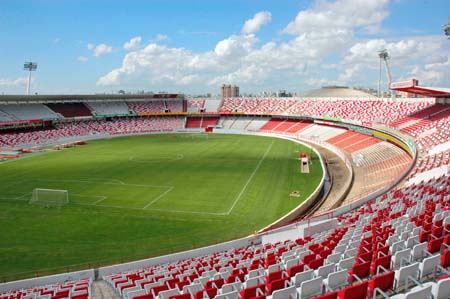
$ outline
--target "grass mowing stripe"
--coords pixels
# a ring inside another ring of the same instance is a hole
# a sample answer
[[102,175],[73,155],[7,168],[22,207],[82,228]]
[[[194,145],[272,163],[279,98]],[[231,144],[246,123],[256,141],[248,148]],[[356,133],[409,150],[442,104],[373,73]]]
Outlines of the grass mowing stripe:
[[229,215],[232,211],[241,198],[245,191],[247,187],[251,181],[263,162],[267,155],[270,151],[272,147],[274,142],[272,140],[272,142],[268,147],[265,152],[263,156],[259,161],[257,165],[239,194],[238,195],[233,203],[233,204],[227,212],[226,214]]

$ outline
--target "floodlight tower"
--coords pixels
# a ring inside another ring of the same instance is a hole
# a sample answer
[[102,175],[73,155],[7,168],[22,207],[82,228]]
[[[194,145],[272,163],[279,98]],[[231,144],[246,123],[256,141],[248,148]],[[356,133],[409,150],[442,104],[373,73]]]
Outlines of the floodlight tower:
[[36,71],[37,67],[37,63],[33,62],[25,62],[24,65],[24,70],[28,70],[29,72],[29,74],[27,86],[27,95],[31,94],[30,93],[31,75],[32,71]]
[[449,40],[450,38],[450,22],[448,23],[447,24],[443,26],[443,29],[445,34],[448,38]]
[[[380,57],[379,72],[378,91],[378,96],[381,97],[381,80],[382,64],[384,61],[386,71],[386,75],[388,80],[388,86],[389,88],[390,84],[392,81],[390,69],[388,61],[390,58],[388,53],[386,49],[383,49],[378,52],[379,59]],[[392,94],[393,95],[394,95],[393,91]]]

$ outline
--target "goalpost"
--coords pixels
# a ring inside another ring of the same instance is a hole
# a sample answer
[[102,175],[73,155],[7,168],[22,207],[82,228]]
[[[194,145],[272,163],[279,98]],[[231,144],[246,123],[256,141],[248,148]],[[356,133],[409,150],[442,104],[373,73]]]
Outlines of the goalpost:
[[32,197],[29,203],[32,204],[36,204],[48,207],[52,207],[55,206],[60,207],[69,203],[68,191],[66,190],[44,189],[40,188],[35,188],[32,193]]

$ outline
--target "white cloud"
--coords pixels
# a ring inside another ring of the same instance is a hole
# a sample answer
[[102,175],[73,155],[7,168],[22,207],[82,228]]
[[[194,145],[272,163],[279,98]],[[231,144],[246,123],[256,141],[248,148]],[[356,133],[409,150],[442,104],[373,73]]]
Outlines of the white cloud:
[[123,47],[124,49],[129,51],[138,49],[140,46],[140,42],[141,44],[142,38],[139,36],[137,36],[130,39],[130,40],[124,43]]
[[28,81],[27,77],[18,77],[20,78],[12,79],[1,79],[0,77],[0,87],[11,87],[24,86],[26,85]]
[[413,74],[421,75],[430,80],[450,81],[446,69],[450,52],[444,37],[420,36],[395,39],[378,38],[372,40],[368,34],[362,39],[362,32],[368,33],[381,29],[382,22],[389,14],[387,8],[390,0],[338,0],[333,2],[321,0],[317,0],[311,8],[299,12],[296,18],[286,25],[283,32],[292,36],[286,41],[270,41],[260,45],[255,33],[270,20],[270,15],[262,18],[257,14],[245,23],[241,35],[231,35],[227,38],[218,41],[209,51],[197,52],[183,48],[177,48],[159,44],[155,41],[125,55],[121,65],[97,79],[97,85],[103,86],[120,85],[126,87],[137,87],[150,86],[154,90],[172,90],[181,85],[186,92],[195,91],[216,90],[223,83],[241,84],[241,89],[250,91],[282,88],[296,90],[307,87],[315,88],[325,84],[358,85],[370,86],[375,84],[378,74],[378,50],[385,47],[390,53],[394,80]]
[[88,61],[88,57],[83,56],[79,56],[77,59],[79,62],[84,63]]
[[241,31],[245,34],[253,34],[258,32],[262,26],[270,22],[272,17],[270,12],[266,11],[262,11],[255,14],[253,18],[246,21],[243,26]]
[[93,52],[93,56],[98,57],[112,52],[112,46],[111,46],[104,44],[95,45],[91,43],[87,43],[87,48]]
[[156,41],[160,41],[167,40],[168,38],[168,36],[164,34],[157,34],[155,38]]

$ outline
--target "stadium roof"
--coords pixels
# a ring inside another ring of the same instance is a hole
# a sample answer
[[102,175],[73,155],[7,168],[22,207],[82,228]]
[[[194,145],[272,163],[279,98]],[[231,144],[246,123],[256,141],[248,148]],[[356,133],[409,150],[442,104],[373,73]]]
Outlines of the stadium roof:
[[111,101],[144,100],[163,99],[167,100],[184,98],[184,94],[93,94],[91,95],[23,95],[0,95],[0,104],[13,103],[28,103],[65,102],[74,102],[97,101]]
[[344,86],[325,86],[320,89],[314,90],[307,93],[306,96],[311,97],[363,97],[365,98],[370,97],[374,97],[374,96],[370,94],[360,90],[352,89],[348,87]]
[[399,91],[411,93],[429,97],[442,98],[450,98],[450,88],[431,87],[419,86],[418,84],[418,80],[414,79],[405,81],[392,83],[390,85],[390,89],[397,91]]

